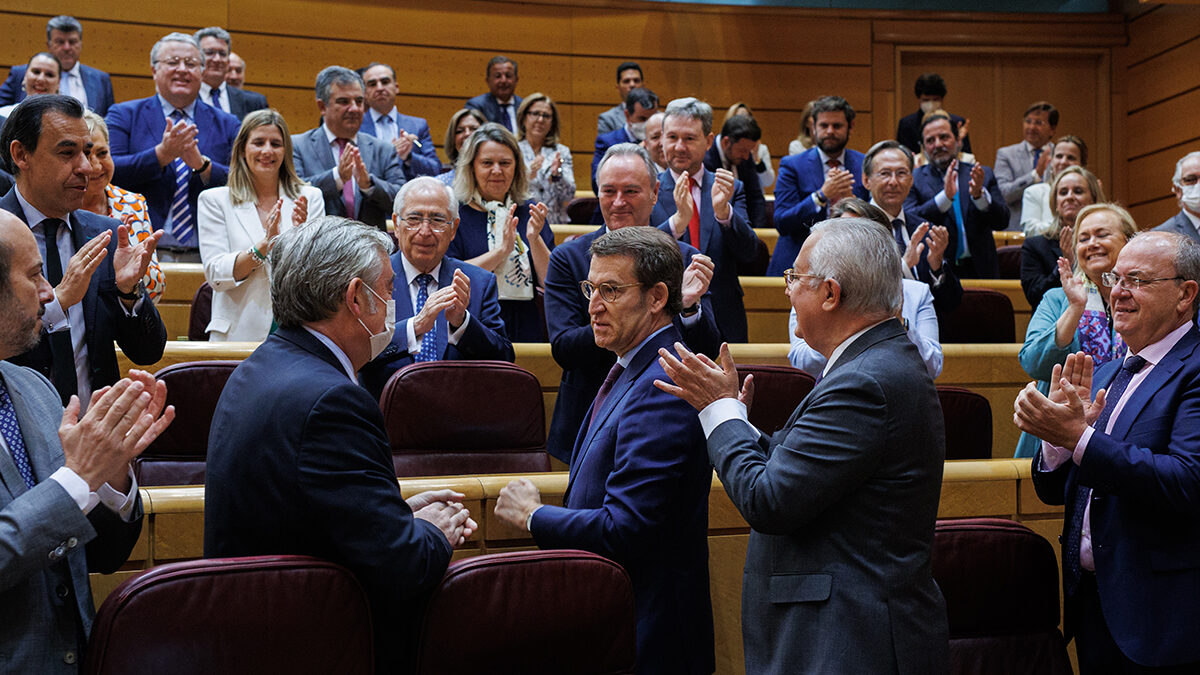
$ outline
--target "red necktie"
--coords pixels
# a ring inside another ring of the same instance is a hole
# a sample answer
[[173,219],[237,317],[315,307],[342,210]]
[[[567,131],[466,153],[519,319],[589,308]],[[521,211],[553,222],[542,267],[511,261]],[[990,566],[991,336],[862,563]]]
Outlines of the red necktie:
[[[691,217],[688,224],[688,232],[691,245],[698,249],[700,248],[700,227],[699,206],[693,197],[693,209]],[[696,189],[697,183],[695,179],[689,177],[690,185],[689,196],[691,196],[691,190]]]

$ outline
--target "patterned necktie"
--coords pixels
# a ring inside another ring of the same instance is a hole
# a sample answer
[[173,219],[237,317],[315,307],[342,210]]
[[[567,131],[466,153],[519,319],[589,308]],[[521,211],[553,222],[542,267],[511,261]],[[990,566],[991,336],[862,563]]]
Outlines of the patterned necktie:
[[589,417],[589,431],[596,415],[602,408],[616,381],[624,370],[624,367],[618,361],[610,370],[596,396]]
[[212,106],[217,109],[223,111],[224,109],[221,104],[221,97],[220,88],[212,88],[211,91],[212,102]]
[[18,471],[28,488],[34,488],[35,482],[30,461],[25,447],[13,404],[6,385],[2,378],[0,378],[0,433],[3,437]]
[[[346,217],[353,219],[356,217],[356,195],[352,177],[343,184],[342,193],[343,204],[346,211]],[[336,141],[339,151],[338,156],[339,160],[341,155],[345,150],[348,144],[347,139],[338,138]]]
[[[175,177],[175,188],[170,210],[171,226],[171,236],[182,246],[195,246],[195,225],[193,213],[189,201],[189,186],[192,172],[182,158],[175,158],[170,165]],[[181,124],[187,120],[182,110],[177,110],[170,116],[175,124]]]
[[391,143],[397,137],[397,132],[390,114],[379,117],[377,127],[378,139]]
[[830,158],[826,163],[827,167],[831,170],[838,168],[842,165],[841,164],[838,159],[834,158]]
[[[69,328],[48,334],[52,359],[51,378],[65,406],[71,395],[78,393],[78,385],[73,346]],[[64,222],[58,219],[49,218],[42,222],[46,254],[46,277],[51,286],[57,286],[63,279],[63,269],[57,240],[57,236],[60,226],[65,226]],[[63,306],[64,315],[70,309]]]
[[[433,326],[421,339],[421,347],[415,359],[418,362],[438,360],[437,345],[437,323],[436,318]],[[431,275],[422,273],[415,278],[419,286],[416,307],[419,314],[428,299],[428,285],[434,280]]]
[[[1071,522],[1067,535],[1063,551],[1064,565],[1064,589],[1069,597],[1077,590],[1081,575],[1080,551],[1083,519],[1092,489],[1076,485]],[[1106,405],[1093,426],[1097,432],[1105,433],[1113,411],[1135,374],[1141,370],[1147,362],[1143,357],[1134,355],[1126,358],[1120,370],[1106,392]]]
[[500,107],[504,117],[503,122],[504,126],[510,131],[514,131],[514,123],[510,111],[511,103],[509,104],[501,104]]
[[693,178],[689,177],[690,187],[689,192],[689,196],[692,200],[692,214],[688,224],[688,229],[689,243],[695,248],[700,249],[700,224],[699,205],[692,195],[692,191],[697,188],[697,181]]
[[904,221],[898,218],[892,220],[893,233],[902,257],[905,252],[907,247],[904,236]]

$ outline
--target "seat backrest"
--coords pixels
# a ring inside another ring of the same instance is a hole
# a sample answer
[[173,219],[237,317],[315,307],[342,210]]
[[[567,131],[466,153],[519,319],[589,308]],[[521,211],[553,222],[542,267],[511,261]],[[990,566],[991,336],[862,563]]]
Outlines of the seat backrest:
[[1065,640],[1058,630],[1059,614],[1058,566],[1052,544],[1020,523],[987,517],[958,520],[938,520],[936,527],[932,557],[933,573],[945,599],[950,632],[951,673],[987,675],[1009,673],[1071,673]]
[[86,671],[92,675],[138,673],[194,674],[291,672],[372,674],[373,668],[371,617],[365,593],[350,572],[330,562],[304,556],[265,556],[257,557],[198,560],[160,565],[120,584],[99,608],[86,657]]
[[146,486],[203,484],[210,426],[217,403],[225,385],[239,361],[201,361],[175,364],[158,371],[155,376],[167,385],[167,404],[175,406],[176,417],[172,423],[135,462],[134,468],[140,485]]
[[[633,673],[636,653],[635,610],[631,581],[620,565],[594,554],[570,549],[493,554],[467,558],[452,564],[432,595],[425,614],[416,672],[420,675],[465,675],[483,672],[600,674]],[[470,631],[470,639],[464,639],[463,608],[470,608],[471,622],[487,629]]]
[[990,404],[986,397],[976,392],[956,386],[938,385],[937,390],[944,418],[946,459],[990,459],[992,446],[992,418]]
[[598,198],[594,197],[575,197],[567,204],[567,211],[569,223],[581,225],[590,223],[594,212],[598,209]]
[[953,311],[945,315],[938,315],[941,344],[968,343],[1014,343],[1015,323],[1013,304],[1007,296],[996,290],[980,288],[964,288],[964,294],[960,305]]
[[414,363],[394,373],[384,388],[380,403],[393,455],[393,463],[398,476],[419,476],[537,472],[550,470],[549,456],[546,451],[545,414],[541,385],[532,373],[508,362],[459,360]]
[[190,309],[189,316],[188,337],[189,341],[209,341],[207,327],[211,319],[211,313],[213,290],[210,284],[206,281],[200,285],[195,294]]
[[750,422],[764,433],[770,434],[782,427],[804,398],[815,387],[815,379],[807,373],[791,366],[769,365],[738,365],[739,382],[744,382],[747,375],[754,374],[754,395],[748,414]]
[[755,257],[745,262],[739,262],[737,266],[738,276],[764,276],[769,265],[771,254],[767,244],[760,239],[756,239],[756,252]]
[[1018,244],[1002,246],[997,248],[997,254],[999,270],[999,278],[1004,279],[1020,279],[1021,258],[1022,246]]

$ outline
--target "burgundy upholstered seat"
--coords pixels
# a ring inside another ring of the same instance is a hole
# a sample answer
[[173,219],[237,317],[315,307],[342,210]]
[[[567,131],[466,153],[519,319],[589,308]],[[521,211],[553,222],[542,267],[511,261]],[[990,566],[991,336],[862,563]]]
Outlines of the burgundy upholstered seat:
[[754,396],[748,414],[751,423],[761,431],[769,435],[782,427],[799,404],[815,386],[815,379],[807,373],[791,366],[769,365],[738,365],[739,381],[743,382],[748,374],[754,374]]
[[175,406],[176,416],[173,422],[135,462],[134,468],[140,485],[147,486],[178,485],[200,485],[204,483],[206,459],[210,424],[221,392],[239,361],[202,361],[174,364],[159,371],[155,376],[166,383],[168,390],[166,404]]
[[992,447],[992,418],[990,404],[986,397],[976,392],[963,388],[954,386],[938,385],[937,390],[945,421],[946,459],[990,459]]
[[997,254],[999,270],[999,278],[1004,279],[1020,279],[1020,271],[1022,252],[1022,246],[1018,244],[1016,245],[1008,245],[997,248]]
[[960,305],[953,311],[945,315],[939,315],[940,340],[942,344],[968,343],[1013,343],[1015,334],[1015,322],[1013,305],[1010,299],[999,291],[981,288],[964,288],[964,294]]
[[194,296],[189,313],[188,341],[208,341],[207,326],[210,322],[213,292],[211,285],[206,280],[200,286]]

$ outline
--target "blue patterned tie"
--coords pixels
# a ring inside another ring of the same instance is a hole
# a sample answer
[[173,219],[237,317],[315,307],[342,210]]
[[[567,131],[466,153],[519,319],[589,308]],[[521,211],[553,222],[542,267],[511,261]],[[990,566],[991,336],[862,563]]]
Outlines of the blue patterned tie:
[[0,433],[3,437],[18,471],[28,488],[32,488],[36,485],[29,458],[25,447],[13,404],[6,385],[0,377]]
[[[433,326],[422,338],[421,347],[415,360],[419,362],[438,360],[437,347],[437,324],[436,319]],[[416,279],[419,286],[417,298],[417,313],[422,310],[428,298],[428,284],[434,280],[430,274],[419,274]]]
[[221,104],[221,95],[219,87],[211,89],[212,102],[212,106],[219,110],[224,110]]
[[[195,226],[192,211],[189,201],[189,185],[192,171],[181,158],[175,158],[170,165],[174,175],[176,185],[170,210],[171,226],[171,235],[182,246],[194,246]],[[182,111],[176,110],[171,117],[175,124],[183,123],[186,119]]]

